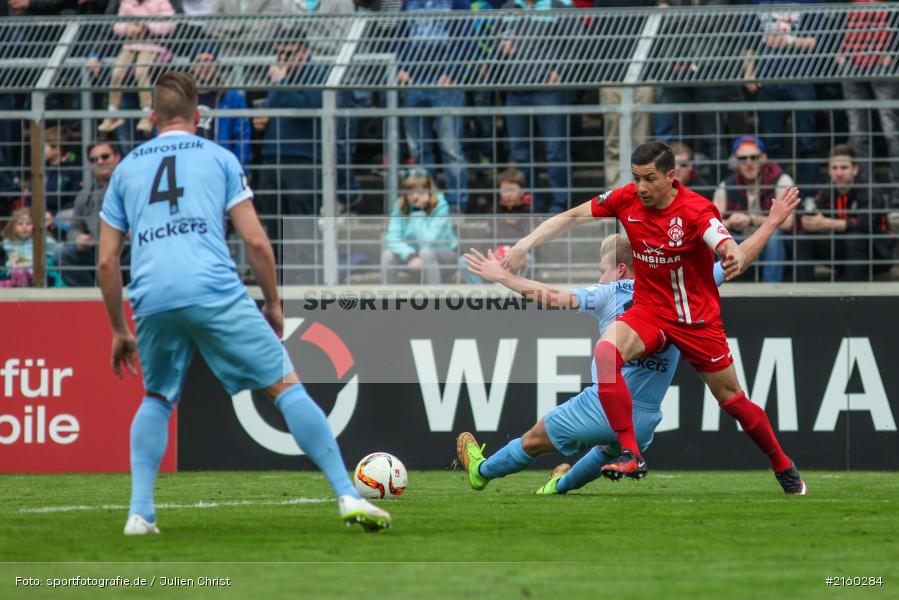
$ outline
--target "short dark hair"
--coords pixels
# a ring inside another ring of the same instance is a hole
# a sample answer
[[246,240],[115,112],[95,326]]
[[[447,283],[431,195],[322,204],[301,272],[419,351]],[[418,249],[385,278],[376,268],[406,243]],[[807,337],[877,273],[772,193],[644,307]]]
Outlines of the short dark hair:
[[851,162],[855,162],[855,154],[853,149],[850,145],[846,144],[836,144],[832,149],[830,153],[830,159],[838,156],[843,157],[849,157]]
[[168,71],[157,80],[153,90],[153,107],[157,114],[158,125],[162,126],[170,122],[181,120],[190,123],[193,119],[198,104],[198,92],[194,78],[188,73],[177,71]]
[[278,37],[273,42],[273,48],[277,49],[280,46],[297,45],[301,48],[309,48],[306,32],[304,26],[295,26],[293,27],[283,27],[278,33]]
[[45,129],[44,134],[44,143],[53,146],[60,146],[66,143],[70,138],[67,130],[61,126],[53,126]]
[[683,143],[677,142],[670,145],[673,155],[682,154],[686,154],[689,160],[693,160],[694,156],[694,153],[691,147]]
[[108,146],[112,151],[112,152],[120,157],[123,156],[120,147],[115,143],[111,141],[98,140],[88,145],[88,156],[95,149],[101,146]]
[[498,178],[498,186],[500,186],[504,183],[510,183],[518,185],[521,189],[525,187],[525,177],[523,172],[515,168],[509,168],[501,172]]
[[673,169],[675,165],[674,155],[672,150],[669,146],[658,140],[655,140],[638,145],[631,154],[631,164],[640,166],[652,164],[662,173],[667,173]]

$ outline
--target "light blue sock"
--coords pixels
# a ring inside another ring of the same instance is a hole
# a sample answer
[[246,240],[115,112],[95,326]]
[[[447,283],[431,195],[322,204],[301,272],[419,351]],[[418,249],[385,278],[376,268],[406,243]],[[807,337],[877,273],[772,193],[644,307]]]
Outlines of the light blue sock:
[[166,451],[168,439],[168,421],[174,409],[174,405],[158,398],[149,396],[144,399],[133,419],[130,434],[130,456],[132,488],[129,515],[138,514],[150,522],[155,522],[155,508],[153,500],[153,489],[161,461]]
[[508,443],[496,453],[480,464],[479,471],[482,476],[492,479],[505,476],[509,474],[516,473],[528,468],[535,458],[527,454],[522,448],[521,438],[515,438]]
[[598,447],[594,446],[587,454],[577,461],[570,471],[556,483],[556,490],[561,494],[574,489],[578,489],[595,480],[601,476],[601,468],[608,460]]
[[336,496],[349,495],[357,498],[361,497],[350,481],[340,450],[322,410],[312,399],[303,385],[299,384],[290,387],[275,399],[275,404],[283,415],[290,431],[299,446],[325,475]]

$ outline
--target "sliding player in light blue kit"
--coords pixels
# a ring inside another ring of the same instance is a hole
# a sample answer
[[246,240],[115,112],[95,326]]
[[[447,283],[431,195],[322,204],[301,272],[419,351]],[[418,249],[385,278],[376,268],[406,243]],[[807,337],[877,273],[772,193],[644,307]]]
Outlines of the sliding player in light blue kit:
[[[592,367],[593,384],[549,412],[521,437],[512,440],[489,458],[484,457],[482,448],[471,433],[463,432],[457,438],[457,456],[467,473],[471,487],[476,490],[483,490],[491,480],[524,470],[540,455],[556,451],[571,456],[590,449],[573,467],[563,463],[553,470],[548,481],[536,493],[541,495],[560,494],[579,488],[600,477],[602,465],[617,458],[620,451],[616,434],[611,428],[597,396],[595,361]],[[470,271],[487,281],[493,281],[536,301],[538,304],[590,313],[599,320],[600,335],[632,302],[634,284],[632,266],[632,249],[626,237],[616,234],[603,240],[600,263],[601,279],[598,285],[564,291],[512,274],[490,252],[485,256],[475,250],[465,256]],[[634,406],[633,417],[637,440],[642,452],[651,444],[655,430],[662,418],[661,404],[673,377],[681,353],[675,346],[669,346],[651,357],[632,361],[621,369],[633,398]],[[769,217],[757,231],[740,245],[744,255],[743,271],[754,261],[778,226],[790,215],[799,201],[799,190],[792,188],[772,205]],[[716,262],[715,278],[719,286],[724,282],[724,269]]]
[[[125,535],[158,534],[152,489],[167,445],[168,420],[181,394],[182,384],[194,352],[198,350],[231,396],[242,389],[262,389],[276,403],[297,443],[325,475],[337,497],[340,515],[347,524],[359,523],[370,532],[390,526],[390,515],[360,497],[350,480],[338,447],[324,414],[301,383],[280,340],[283,328],[283,314],[277,289],[272,248],[253,207],[253,193],[235,156],[217,144],[194,135],[199,118],[196,84],[190,75],[172,71],[159,78],[153,90],[153,121],[160,134],[132,151],[118,166],[111,179],[103,204],[98,269],[100,284],[113,333],[111,366],[118,375],[123,363],[133,375],[138,350],[143,371],[145,397],[131,424],[132,495]],[[241,282],[224,240],[226,215],[246,245],[248,261],[265,299],[261,313]],[[137,343],[128,329],[123,313],[120,256],[126,234],[131,233],[131,282],[128,293],[135,316]]]

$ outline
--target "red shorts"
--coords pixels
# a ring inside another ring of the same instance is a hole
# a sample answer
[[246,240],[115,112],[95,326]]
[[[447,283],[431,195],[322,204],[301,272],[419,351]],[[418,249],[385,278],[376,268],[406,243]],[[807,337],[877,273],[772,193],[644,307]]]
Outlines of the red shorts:
[[682,359],[691,363],[698,372],[715,372],[723,370],[732,364],[733,360],[721,319],[701,325],[689,325],[661,320],[651,309],[641,306],[634,306],[617,318],[634,330],[642,340],[646,349],[644,356],[650,356],[669,344],[673,344],[680,350]]

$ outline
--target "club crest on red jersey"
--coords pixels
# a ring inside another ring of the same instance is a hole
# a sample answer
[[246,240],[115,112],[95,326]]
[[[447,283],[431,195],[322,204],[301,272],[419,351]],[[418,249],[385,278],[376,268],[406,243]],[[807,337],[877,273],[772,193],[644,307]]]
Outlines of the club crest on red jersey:
[[678,247],[682,245],[685,234],[682,226],[683,224],[681,217],[673,217],[670,221],[667,233],[669,240],[668,245],[672,247]]

